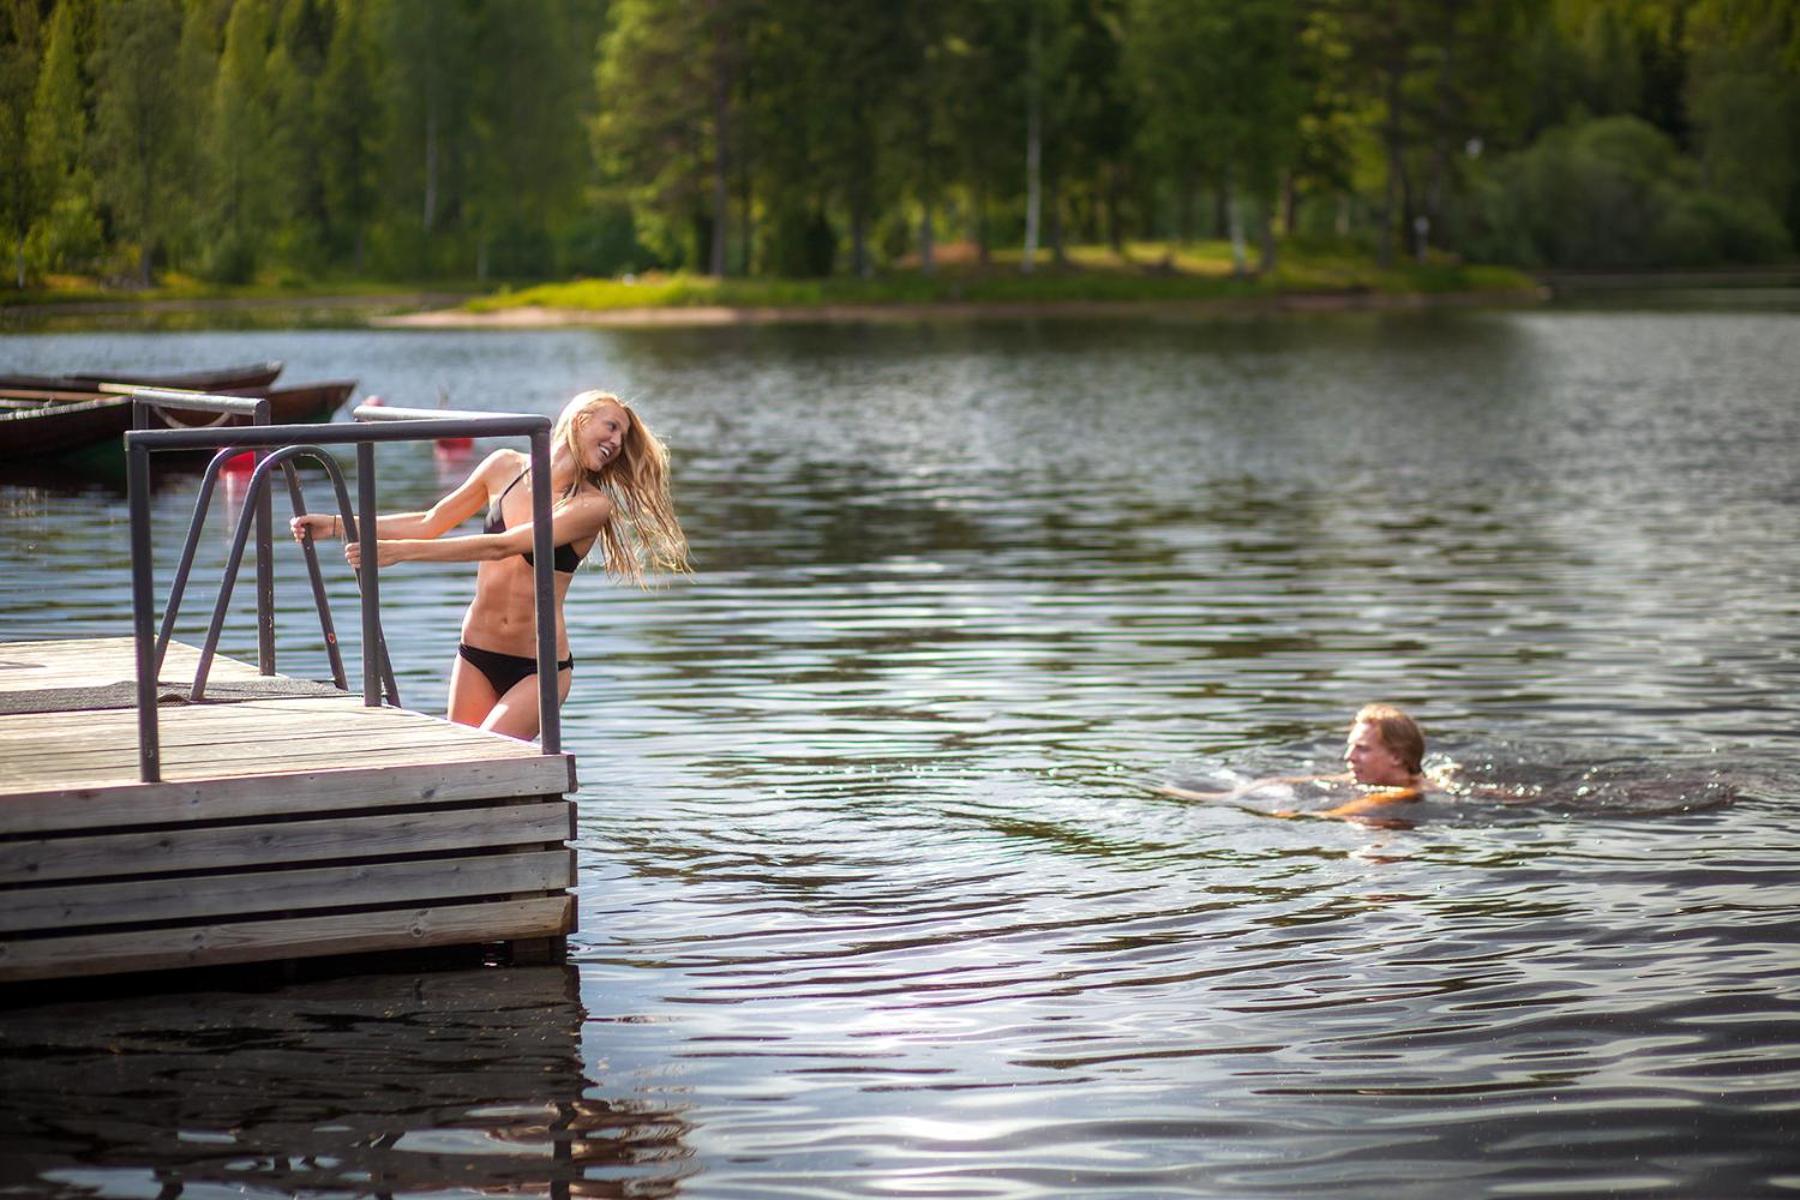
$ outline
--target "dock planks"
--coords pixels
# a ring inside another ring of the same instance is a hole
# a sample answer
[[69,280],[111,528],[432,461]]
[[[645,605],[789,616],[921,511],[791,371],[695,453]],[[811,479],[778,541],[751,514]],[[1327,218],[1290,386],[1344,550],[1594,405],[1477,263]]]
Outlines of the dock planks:
[[[364,707],[359,697],[335,693],[159,705],[162,782],[138,782],[136,710],[116,701],[135,670],[131,639],[0,643],[0,983],[401,949],[502,942],[558,945],[573,928],[574,760],[525,743],[401,709]],[[198,652],[175,643],[165,660],[162,692],[186,691]],[[221,685],[267,683],[254,666],[220,657],[210,678]],[[2,711],[10,699],[55,706],[55,711]]]

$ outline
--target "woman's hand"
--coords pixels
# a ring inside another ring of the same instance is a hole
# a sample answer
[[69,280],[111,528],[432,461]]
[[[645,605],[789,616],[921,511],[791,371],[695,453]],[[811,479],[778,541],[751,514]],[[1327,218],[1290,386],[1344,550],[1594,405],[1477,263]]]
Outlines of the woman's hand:
[[315,542],[337,535],[339,518],[333,515],[318,513],[311,513],[293,517],[290,522],[290,530],[295,540],[303,542],[306,534],[310,533]]
[[[390,540],[376,542],[378,566],[386,567],[404,559],[401,543]],[[346,542],[344,550],[345,559],[352,568],[360,569],[361,561],[361,543],[357,541]]]

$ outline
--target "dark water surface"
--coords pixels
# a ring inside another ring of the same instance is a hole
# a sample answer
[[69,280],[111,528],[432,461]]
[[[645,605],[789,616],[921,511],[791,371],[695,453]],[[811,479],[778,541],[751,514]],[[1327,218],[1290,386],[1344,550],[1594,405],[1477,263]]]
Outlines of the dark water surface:
[[[1800,313],[1608,309],[1252,320],[939,324],[646,332],[69,334],[0,338],[0,360],[17,370],[132,364],[171,368],[281,356],[294,379],[353,375],[394,402],[550,410],[583,385],[630,395],[673,445],[697,576],[645,595],[584,572],[569,599],[578,670],[564,731],[581,764],[581,926],[569,967],[356,977],[267,988],[93,998],[0,1011],[0,1195],[1128,1196],[1759,1196],[1800,1192],[1800,754]],[[1403,703],[1423,720],[1437,767],[1516,797],[1435,801],[1410,829],[1294,820],[1150,796],[1144,785],[1331,766],[1350,711],[1373,698]],[[0,640],[127,633],[125,506],[115,490],[22,483],[0,482]],[[435,711],[472,573],[414,564],[382,577],[403,697]],[[467,468],[417,448],[382,451],[384,508],[422,506]],[[323,670],[298,565],[282,561],[282,668]],[[193,497],[180,481],[157,492],[158,544],[171,561]],[[234,619],[226,650],[254,656],[247,610]]]

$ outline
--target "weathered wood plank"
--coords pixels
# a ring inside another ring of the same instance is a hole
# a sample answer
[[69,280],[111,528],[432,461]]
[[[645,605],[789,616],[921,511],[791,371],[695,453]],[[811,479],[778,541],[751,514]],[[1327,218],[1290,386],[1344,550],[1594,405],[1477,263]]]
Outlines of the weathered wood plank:
[[[233,697],[231,702],[158,707],[163,783],[138,782],[136,711],[126,706],[74,712],[0,714],[0,935],[0,982],[497,941],[561,939],[574,927],[573,819],[574,759],[405,709],[365,708],[357,695]],[[0,644],[0,692],[91,689],[134,679],[135,647],[128,638]],[[163,681],[191,679],[199,651],[175,642],[164,663]],[[220,656],[210,676],[221,683],[261,679],[254,665]],[[304,915],[308,909],[375,907],[375,911]],[[100,704],[117,699],[113,694],[70,696]],[[154,928],[98,932],[99,927],[127,924]]]
[[[326,729],[313,738],[261,736],[255,726],[245,726],[237,737],[191,741],[178,738],[164,745],[161,756],[165,769],[174,764],[191,770],[209,766],[245,772],[244,763],[262,762],[298,764],[308,769],[325,769],[353,765],[357,752],[381,753],[413,762],[441,761],[444,755],[481,758],[525,757],[537,750],[504,745],[501,739],[442,735],[423,727],[363,731],[354,725],[340,726],[336,737]],[[128,757],[136,763],[137,747],[114,744],[85,744],[74,739],[60,747],[52,737],[20,746],[21,753],[6,762],[8,773],[28,778],[51,773],[67,775],[78,769],[103,769],[107,764]]]
[[[422,758],[428,747],[491,747],[496,757],[536,752],[530,744],[416,714],[408,721],[392,721],[359,715],[374,708],[339,713],[335,720],[288,724],[256,712],[246,712],[234,720],[191,718],[164,719],[169,737],[158,739],[167,755],[189,752],[197,757],[217,748],[254,752],[263,746],[278,754],[309,754],[322,765],[337,759],[346,744],[381,745],[403,737],[403,745],[417,745]],[[117,754],[122,747],[137,755],[136,723],[129,728],[133,737],[125,741],[120,721],[95,720],[83,730],[62,721],[46,721],[35,736],[21,736],[8,729],[0,733],[0,751],[17,770],[31,770],[34,759],[53,750],[58,754]]]
[[[90,687],[136,679],[135,642],[130,637],[0,643],[0,691],[69,687]],[[173,640],[166,651],[161,676],[165,680],[191,680],[198,665],[199,649]],[[256,679],[261,677],[257,666],[225,656],[216,656],[210,676],[222,680]]]
[[230,874],[17,888],[0,895],[0,933],[44,932],[102,925],[224,919],[251,913],[283,913],[322,908],[365,907],[566,889],[575,883],[571,851],[554,850],[465,856],[455,858],[347,864],[301,869],[236,872]]
[[363,810],[571,793],[576,789],[572,757],[531,754],[510,759],[303,771],[285,775],[173,781],[156,784],[125,783],[88,787],[59,787],[0,797],[0,830],[28,835],[204,820],[232,820],[248,817],[302,816],[351,809]]
[[574,897],[561,896],[266,921],[232,922],[158,930],[0,941],[0,983],[107,974],[128,971],[184,968],[387,950],[402,950],[566,935],[574,920]]
[[337,859],[353,859],[542,843],[559,843],[572,838],[573,803],[562,799],[551,803],[526,803],[440,811],[396,813],[203,828],[23,839],[0,842],[0,885],[71,879],[94,879],[175,871],[214,870]]
[[[438,725],[445,736],[466,736],[470,727],[454,727],[440,719],[402,709],[367,708],[354,697],[255,697],[214,704],[163,704],[158,707],[159,729],[166,724],[173,743],[227,735],[252,727],[276,736],[299,736],[309,730],[328,729],[401,727],[415,724],[422,729]],[[34,736],[34,724],[39,736],[45,727],[60,727],[74,739],[99,742],[121,729],[135,732],[136,716],[132,708],[106,708],[64,713],[8,714],[0,717],[0,743],[27,742]]]
[[[165,780],[218,780],[251,776],[278,776],[316,771],[344,764],[344,759],[321,761],[318,756],[246,756],[207,773],[194,768],[172,768],[168,757],[163,758]],[[20,794],[58,786],[68,789],[129,783],[132,773],[97,760],[71,760],[71,765],[61,778],[36,773],[12,776],[0,790],[0,795]],[[363,767],[404,767],[433,763],[444,766],[493,760],[491,748],[459,746],[435,749],[434,753],[422,754],[414,747],[389,747],[361,752],[349,760]]]
[[[192,769],[206,763],[245,770],[248,763],[294,764],[314,770],[352,764],[358,754],[367,753],[416,762],[441,760],[444,755],[483,758],[518,756],[491,740],[435,737],[423,730],[404,733],[405,741],[396,745],[394,731],[361,732],[351,727],[335,737],[326,734],[314,739],[272,737],[261,741],[254,726],[245,726],[239,737],[164,745],[161,757],[166,769],[171,763]],[[73,742],[63,748],[48,740],[26,748],[27,755],[43,755],[51,761],[32,762],[23,757],[8,764],[9,773],[29,778],[55,769],[65,775],[81,769],[101,769],[126,756],[117,745],[96,745]],[[132,762],[136,762],[136,747],[127,748]]]

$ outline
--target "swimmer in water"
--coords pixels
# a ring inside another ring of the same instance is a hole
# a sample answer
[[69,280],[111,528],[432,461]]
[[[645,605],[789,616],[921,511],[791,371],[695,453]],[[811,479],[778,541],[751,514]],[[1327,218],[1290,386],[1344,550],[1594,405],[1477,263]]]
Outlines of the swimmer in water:
[[1369,790],[1347,802],[1322,810],[1304,813],[1289,809],[1272,810],[1268,815],[1283,817],[1311,816],[1340,818],[1382,815],[1387,806],[1416,802],[1424,798],[1430,786],[1421,768],[1426,742],[1418,724],[1399,708],[1385,704],[1367,704],[1353,717],[1343,756],[1349,771],[1327,775],[1263,778],[1224,792],[1207,793],[1173,786],[1157,787],[1157,794],[1190,800],[1233,801],[1270,786],[1304,784],[1354,784]]

